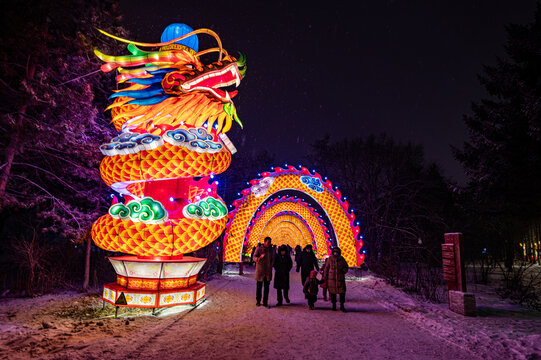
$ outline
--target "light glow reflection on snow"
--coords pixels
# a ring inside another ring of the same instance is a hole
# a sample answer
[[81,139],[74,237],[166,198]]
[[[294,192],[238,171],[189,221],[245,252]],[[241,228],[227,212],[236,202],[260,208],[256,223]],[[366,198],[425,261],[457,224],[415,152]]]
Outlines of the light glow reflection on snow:
[[[118,318],[132,318],[153,316],[160,317],[166,317],[176,315],[184,312],[188,312],[205,306],[208,301],[205,299],[195,306],[191,305],[180,305],[158,309],[157,308],[154,316],[149,308],[148,310],[150,311],[138,313],[130,312],[129,310],[123,313],[118,313]],[[114,315],[104,316],[103,318],[114,318]]]
[[165,308],[164,309],[159,311],[159,313],[155,316],[160,317],[165,317],[175,315],[186,311],[195,310],[204,307],[207,303],[209,301],[204,300],[194,307],[195,306],[189,305],[181,305]]

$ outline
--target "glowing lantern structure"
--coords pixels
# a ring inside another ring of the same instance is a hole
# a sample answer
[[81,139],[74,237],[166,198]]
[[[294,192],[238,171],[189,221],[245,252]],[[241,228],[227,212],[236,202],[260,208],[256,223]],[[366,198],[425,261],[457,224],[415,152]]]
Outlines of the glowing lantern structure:
[[[196,281],[197,274],[206,260],[182,255],[201,248],[214,241],[225,229],[227,218],[227,207],[217,193],[216,182],[212,181],[213,176],[226,170],[230,164],[231,156],[236,150],[225,134],[234,120],[240,124],[232,99],[237,93],[223,88],[230,86],[238,86],[245,73],[245,61],[242,55],[237,59],[229,55],[222,47],[221,39],[210,29],[193,30],[185,24],[171,24],[163,32],[160,43],[140,43],[119,38],[101,31],[105,35],[126,43],[131,56],[110,56],[95,50],[96,55],[106,63],[101,68],[103,72],[118,71],[116,79],[120,89],[111,96],[115,100],[110,106],[112,123],[120,134],[99,148],[105,156],[100,165],[100,173],[105,183],[121,196],[114,198],[108,213],[97,220],[92,227],[92,237],[96,245],[104,249],[131,255],[109,258],[117,274],[117,282],[104,286],[103,300],[119,306],[119,297],[124,294],[122,306],[155,308],[196,302],[205,296],[205,284]],[[200,51],[197,34],[206,34],[215,37],[218,46]],[[203,63],[201,57],[217,55],[217,62]]]
[[318,258],[322,258],[331,252],[331,247],[336,245],[341,248],[342,254],[350,266],[360,266],[365,258],[362,248],[362,239],[353,211],[349,209],[349,204],[338,189],[331,182],[314,171],[310,172],[307,168],[289,166],[285,168],[273,168],[273,172],[263,172],[260,179],[255,179],[250,182],[251,187],[244,189],[241,193],[242,197],[232,203],[235,209],[230,212],[224,240],[224,260],[230,262],[241,262],[243,254],[250,254],[253,248],[267,236],[271,236],[275,244],[287,244],[291,246],[312,244]]

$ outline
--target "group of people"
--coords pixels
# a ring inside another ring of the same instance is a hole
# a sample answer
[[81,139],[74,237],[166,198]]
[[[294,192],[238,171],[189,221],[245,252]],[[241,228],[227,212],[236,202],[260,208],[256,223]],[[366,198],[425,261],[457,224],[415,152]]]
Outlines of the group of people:
[[[310,310],[314,310],[320,286],[323,290],[323,297],[326,302],[328,290],[333,310],[337,310],[337,295],[339,299],[341,311],[346,312],[345,305],[345,299],[346,287],[345,276],[349,268],[346,260],[342,257],[340,248],[334,247],[330,255],[326,257],[325,262],[320,269],[311,245],[307,245],[303,250],[298,244],[295,250],[296,271],[300,272],[303,289]],[[258,245],[253,254],[253,260],[256,264],[255,278],[257,282],[256,293],[256,305],[270,307],[268,301],[269,290],[273,269],[275,270],[274,281],[274,287],[277,291],[277,306],[282,306],[284,301],[289,304],[289,274],[293,266],[288,245],[281,245],[276,251],[272,244],[271,237],[266,237],[262,245]],[[317,278],[319,273],[322,278]]]

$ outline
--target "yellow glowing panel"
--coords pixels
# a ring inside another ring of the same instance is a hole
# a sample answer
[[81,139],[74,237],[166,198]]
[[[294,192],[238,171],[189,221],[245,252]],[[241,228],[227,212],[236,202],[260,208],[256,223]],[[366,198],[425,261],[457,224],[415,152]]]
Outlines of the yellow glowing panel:
[[106,288],[104,288],[103,294],[103,298],[110,301],[110,302],[114,303],[116,299],[116,291]]
[[169,306],[176,305],[193,303],[195,299],[195,291],[189,290],[190,291],[185,291],[173,292],[164,294],[160,294],[159,302],[159,306]]
[[114,260],[116,259],[109,258],[110,261],[114,268],[116,273],[119,275],[126,277],[127,275],[125,267],[123,262],[119,260]]
[[192,271],[196,264],[195,262],[185,263],[163,263],[162,278],[182,278],[189,277]]
[[127,306],[144,306],[151,307],[155,305],[156,303],[156,294],[148,293],[150,294],[144,293],[126,293],[125,296],[127,304]]
[[146,262],[138,262],[124,261],[124,264],[127,270],[127,275],[131,277],[146,278],[151,278],[155,279],[160,277],[162,263]]

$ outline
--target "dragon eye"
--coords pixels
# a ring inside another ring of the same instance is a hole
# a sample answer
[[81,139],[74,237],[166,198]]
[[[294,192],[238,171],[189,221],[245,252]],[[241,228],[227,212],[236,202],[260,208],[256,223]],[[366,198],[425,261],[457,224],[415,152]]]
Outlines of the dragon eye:
[[194,69],[194,65],[190,64],[185,64],[185,68],[186,67],[190,69]]

